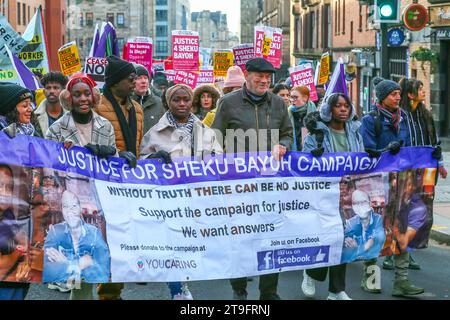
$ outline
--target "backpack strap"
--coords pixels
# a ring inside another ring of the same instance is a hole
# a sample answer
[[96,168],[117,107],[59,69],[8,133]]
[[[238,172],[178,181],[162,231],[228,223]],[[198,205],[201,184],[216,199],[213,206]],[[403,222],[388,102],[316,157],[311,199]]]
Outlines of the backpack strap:
[[381,134],[382,128],[381,118],[380,114],[378,110],[372,110],[369,114],[373,117],[374,121],[375,137],[378,139]]

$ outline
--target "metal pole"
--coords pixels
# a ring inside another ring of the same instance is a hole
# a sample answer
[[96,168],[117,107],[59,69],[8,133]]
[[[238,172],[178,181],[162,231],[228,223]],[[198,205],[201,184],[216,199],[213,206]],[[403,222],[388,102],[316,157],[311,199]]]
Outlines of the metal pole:
[[390,78],[389,62],[388,43],[387,32],[388,34],[388,24],[384,23],[380,23],[381,48],[381,59],[380,63],[381,71],[381,76],[386,79]]

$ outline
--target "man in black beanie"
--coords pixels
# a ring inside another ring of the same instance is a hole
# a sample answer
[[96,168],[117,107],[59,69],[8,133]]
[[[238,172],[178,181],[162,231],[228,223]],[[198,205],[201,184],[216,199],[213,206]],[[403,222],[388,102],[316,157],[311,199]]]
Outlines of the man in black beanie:
[[144,114],[144,134],[159,121],[166,111],[163,106],[161,98],[156,94],[156,91],[150,84],[151,79],[148,71],[144,66],[139,64],[135,64],[136,71],[138,79],[136,80],[134,94],[132,95],[132,99],[139,103],[142,107]]
[[105,71],[105,83],[100,103],[95,111],[100,115],[110,121],[114,127],[116,139],[116,145],[119,151],[133,153],[137,158],[140,144],[143,134],[143,112],[139,104],[131,99],[135,86],[135,82],[137,77],[135,68],[133,64],[123,60],[114,56],[107,57],[108,64]]

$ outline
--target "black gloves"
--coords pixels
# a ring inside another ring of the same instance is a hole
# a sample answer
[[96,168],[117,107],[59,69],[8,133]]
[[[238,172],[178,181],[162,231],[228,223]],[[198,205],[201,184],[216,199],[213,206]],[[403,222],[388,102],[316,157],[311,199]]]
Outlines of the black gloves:
[[158,158],[163,159],[165,164],[171,163],[172,161],[170,154],[168,152],[161,150],[147,157],[147,159],[153,159]]
[[403,141],[398,142],[396,141],[392,141],[394,142],[389,143],[385,150],[390,152],[393,155],[399,154],[401,146],[403,145]]
[[322,147],[320,148],[318,148],[311,150],[311,154],[315,157],[320,157],[322,156],[324,152],[324,148]]
[[137,164],[137,159],[135,155],[131,152],[127,151],[120,151],[119,153],[119,157],[125,159],[131,168],[135,168]]
[[101,158],[107,158],[108,156],[112,156],[116,154],[116,148],[109,146],[104,145],[92,144],[88,143],[85,147],[86,148],[92,152],[95,155]]
[[364,150],[366,151],[364,152],[368,153],[369,157],[372,158],[377,158],[381,156],[382,152],[378,150],[368,148]]
[[432,157],[435,159],[440,160],[442,157],[442,148],[439,146],[438,145],[432,153]]
[[2,130],[8,137],[12,139],[16,137],[17,128],[16,123],[12,123],[12,124]]

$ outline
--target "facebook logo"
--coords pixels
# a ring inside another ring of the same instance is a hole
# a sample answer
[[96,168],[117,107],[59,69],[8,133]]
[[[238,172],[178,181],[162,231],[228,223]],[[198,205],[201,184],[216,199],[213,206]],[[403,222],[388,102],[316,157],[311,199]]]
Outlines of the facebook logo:
[[257,252],[258,270],[258,271],[269,270],[274,269],[274,252],[272,251],[265,251],[261,252]]
[[315,247],[292,248],[286,249],[280,249],[272,251],[267,251],[257,252],[258,271],[277,269],[281,268],[311,265],[322,263],[328,263],[330,247],[328,246],[317,246]]

